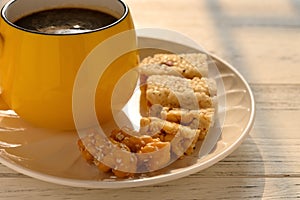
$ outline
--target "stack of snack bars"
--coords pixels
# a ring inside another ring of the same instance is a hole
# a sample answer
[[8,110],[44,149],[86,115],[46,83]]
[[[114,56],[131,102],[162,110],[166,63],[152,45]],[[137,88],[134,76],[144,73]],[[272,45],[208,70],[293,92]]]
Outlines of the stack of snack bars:
[[[140,113],[142,117],[140,121],[141,126],[139,131],[135,131],[127,127],[114,130],[105,142],[94,132],[88,134],[78,142],[81,151],[83,156],[87,161],[96,165],[102,171],[107,172],[111,171],[118,177],[126,177],[135,175],[137,173],[157,170],[186,155],[190,155],[193,153],[198,141],[204,139],[209,129],[213,124],[215,109],[216,86],[215,82],[207,77],[208,71],[208,58],[206,54],[196,53],[192,54],[159,54],[143,59],[139,66],[140,74],[140,88],[141,92],[140,101]],[[114,144],[118,147],[119,151],[110,151],[110,144]]]

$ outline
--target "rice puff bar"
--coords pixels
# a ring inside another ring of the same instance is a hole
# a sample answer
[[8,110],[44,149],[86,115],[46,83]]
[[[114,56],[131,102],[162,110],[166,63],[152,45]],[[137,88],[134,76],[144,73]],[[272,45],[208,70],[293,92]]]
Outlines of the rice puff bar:
[[145,99],[148,107],[157,104],[166,107],[174,108],[193,109],[193,110],[203,108],[212,108],[214,105],[212,96],[216,93],[216,88],[208,85],[213,85],[207,78],[203,78],[195,77],[192,79],[188,79],[180,77],[173,76],[167,75],[151,75],[147,80],[147,86],[145,94],[143,92],[142,95],[145,95]]
[[141,62],[139,67],[141,76],[141,83],[145,82],[148,77],[152,75],[168,75],[179,76],[191,79],[195,77],[207,77],[208,71],[208,58],[206,54],[198,53],[194,53],[192,54],[155,54],[152,58],[151,56],[144,58]]

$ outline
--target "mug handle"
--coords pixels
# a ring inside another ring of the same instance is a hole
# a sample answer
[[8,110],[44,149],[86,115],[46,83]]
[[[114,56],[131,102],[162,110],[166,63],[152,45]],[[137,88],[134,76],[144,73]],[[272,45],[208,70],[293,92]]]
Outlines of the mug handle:
[[[1,96],[2,92],[2,89],[0,85],[0,110],[8,110],[9,108],[7,104],[6,104]],[[3,48],[4,39],[2,35],[1,34],[0,32],[0,57],[1,55],[1,51]],[[1,62],[0,64],[0,69],[1,67]]]

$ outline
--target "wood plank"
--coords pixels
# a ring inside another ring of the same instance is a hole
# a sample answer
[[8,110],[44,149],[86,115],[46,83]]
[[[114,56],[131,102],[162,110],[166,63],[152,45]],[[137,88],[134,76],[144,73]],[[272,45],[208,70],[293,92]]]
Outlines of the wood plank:
[[74,200],[79,199],[87,199],[91,200],[102,199],[114,199],[118,200],[131,199],[184,199],[186,200],[217,199],[295,199],[300,198],[300,178],[266,178],[262,177],[258,178],[209,178],[187,177],[179,180],[151,186],[136,188],[120,189],[116,190],[108,189],[89,189],[64,187],[39,181],[32,179],[22,179],[21,183],[19,179],[13,178],[2,179],[6,184],[1,186],[0,195],[0,199],[21,199],[25,200],[44,199],[70,199]]
[[210,177],[272,177],[276,178],[283,177],[300,177],[300,165],[299,160],[300,158],[299,149],[300,140],[293,140],[293,144],[289,141],[283,141],[280,139],[276,140],[272,140],[258,139],[248,138],[236,151],[226,158],[213,166],[209,168],[198,173],[191,175],[193,176]]
[[283,28],[276,26],[245,26],[243,25],[235,27],[228,26],[227,30],[231,30],[228,38],[224,38],[224,45],[229,45],[234,46],[229,56],[230,61],[236,68],[242,72],[247,80],[252,83],[278,83],[283,84],[292,83],[299,84],[300,82],[299,56],[300,54],[298,50],[297,50],[300,45],[300,33],[298,28]]
[[[252,136],[257,138],[266,139],[270,139],[276,141],[276,139],[291,139],[291,143],[293,139],[299,139],[300,135],[299,134],[299,128],[300,127],[296,126],[299,121],[300,114],[299,110],[293,111],[289,111],[267,110],[263,111],[261,110],[257,110],[256,114],[256,118],[254,126],[254,128],[251,133]],[[289,117],[292,116],[294,117]]]
[[291,2],[296,2],[297,0],[288,1],[286,0],[272,0],[272,2],[268,1],[253,0],[251,1],[238,1],[224,0],[220,0],[219,3],[223,11],[227,16],[232,17],[246,17],[251,18],[260,17],[269,18],[273,18],[274,16],[275,15],[282,18],[291,17],[297,17],[297,10]]
[[300,84],[251,84],[251,87],[255,96],[257,110],[263,110],[267,109],[278,110],[300,110]]
[[28,177],[26,176],[21,174],[11,169],[10,169],[2,164],[0,162],[0,182],[1,184],[1,180],[4,178],[8,178],[13,177],[18,178],[16,177],[20,178],[23,177]]

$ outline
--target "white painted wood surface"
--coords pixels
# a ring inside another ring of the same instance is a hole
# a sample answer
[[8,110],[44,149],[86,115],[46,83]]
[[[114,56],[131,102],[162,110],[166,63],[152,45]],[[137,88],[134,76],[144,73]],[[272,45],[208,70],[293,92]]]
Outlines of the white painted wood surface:
[[225,59],[239,70],[249,82],[255,94],[257,106],[257,113],[254,127],[250,135],[236,151],[226,158],[208,169],[181,179],[151,186],[116,190],[72,188],[53,184],[40,181],[15,172],[0,164],[0,200],[31,199],[127,199],[300,199],[300,0],[274,0],[270,1],[248,0],[239,1],[225,0],[126,0],[130,7],[137,28],[147,27],[166,28],[185,34],[202,45],[207,50]]

